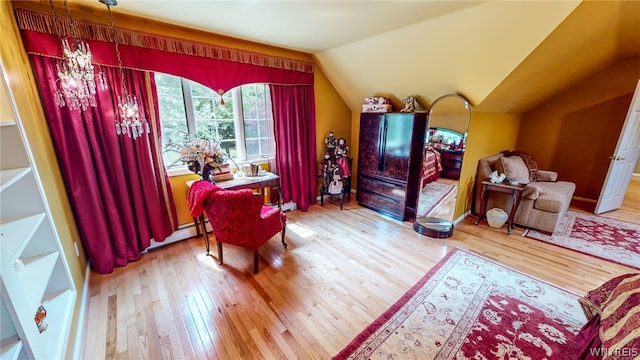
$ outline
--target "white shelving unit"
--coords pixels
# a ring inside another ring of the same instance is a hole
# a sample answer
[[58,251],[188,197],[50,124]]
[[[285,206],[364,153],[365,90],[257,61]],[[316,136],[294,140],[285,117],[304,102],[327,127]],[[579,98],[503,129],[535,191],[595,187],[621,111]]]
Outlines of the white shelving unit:
[[[60,246],[60,241],[52,221],[26,138],[21,128],[20,118],[13,105],[11,93],[5,82],[4,72],[0,71],[2,82],[0,86],[0,292],[0,359],[59,359],[65,357],[73,308],[77,294]],[[40,331],[34,319],[40,305],[46,309],[46,330]]]

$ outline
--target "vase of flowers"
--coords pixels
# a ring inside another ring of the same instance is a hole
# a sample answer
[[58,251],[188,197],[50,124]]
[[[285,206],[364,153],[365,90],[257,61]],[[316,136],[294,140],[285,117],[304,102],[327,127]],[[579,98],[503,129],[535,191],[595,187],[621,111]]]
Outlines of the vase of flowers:
[[190,135],[186,135],[183,143],[170,141],[166,146],[167,150],[179,152],[180,156],[176,161],[180,161],[188,166],[189,170],[201,176],[203,180],[211,181],[210,174],[217,169],[219,170],[225,165],[228,158],[220,146],[220,141],[212,141],[208,139],[200,138]]

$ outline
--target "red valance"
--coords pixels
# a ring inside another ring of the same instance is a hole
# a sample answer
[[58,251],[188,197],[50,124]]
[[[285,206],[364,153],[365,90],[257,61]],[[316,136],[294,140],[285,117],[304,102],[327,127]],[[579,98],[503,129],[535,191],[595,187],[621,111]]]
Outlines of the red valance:
[[[134,69],[167,73],[191,79],[217,91],[221,94],[239,85],[251,83],[265,83],[285,85],[313,85],[313,63],[236,49],[229,48],[152,34],[116,28],[115,35],[118,39],[123,67]],[[61,58],[61,46],[55,23],[57,22],[62,36],[68,36],[70,32],[69,19],[61,16],[22,9],[16,9],[16,20],[21,30],[26,53]],[[93,54],[94,63],[103,66],[117,66],[113,33],[110,27],[74,18],[74,27],[78,37],[88,42]]]

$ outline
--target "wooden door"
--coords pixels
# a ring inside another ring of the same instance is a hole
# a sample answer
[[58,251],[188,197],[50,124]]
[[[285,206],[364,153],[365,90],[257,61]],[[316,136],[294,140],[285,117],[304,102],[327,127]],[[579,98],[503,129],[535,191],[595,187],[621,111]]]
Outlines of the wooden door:
[[636,89],[624,123],[620,137],[614,153],[610,158],[611,160],[603,188],[596,205],[595,213],[597,214],[617,209],[621,206],[633,172],[636,164],[640,155],[640,82],[639,80]]

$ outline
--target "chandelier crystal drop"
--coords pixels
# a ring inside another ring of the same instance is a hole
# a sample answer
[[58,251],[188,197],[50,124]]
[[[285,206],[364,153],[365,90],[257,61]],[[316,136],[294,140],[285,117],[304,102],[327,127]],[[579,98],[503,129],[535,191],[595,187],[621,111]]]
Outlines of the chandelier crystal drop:
[[[63,38],[56,20],[55,24],[56,30],[61,41],[63,57],[56,67],[57,73],[55,100],[57,105],[61,107],[67,106],[71,109],[77,111],[85,111],[89,106],[94,107],[97,105],[95,100],[96,90],[106,90],[108,87],[104,74],[99,70],[97,78],[98,83],[96,86],[96,79],[91,51],[87,43],[77,38],[75,31],[75,27],[66,0],[64,6],[70,21],[71,37]],[[49,1],[55,17],[56,15],[52,1]]]

